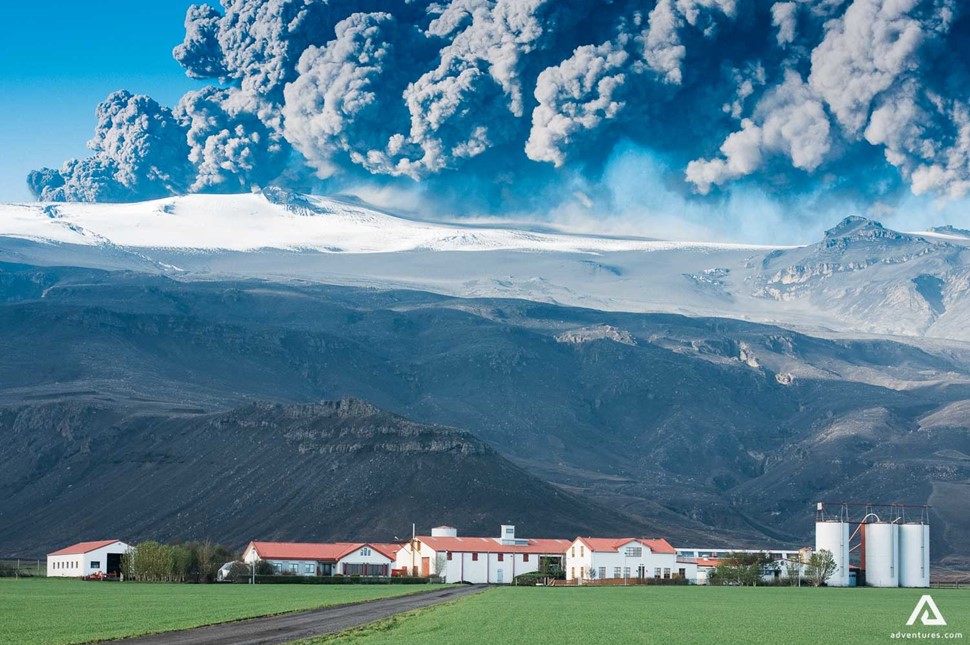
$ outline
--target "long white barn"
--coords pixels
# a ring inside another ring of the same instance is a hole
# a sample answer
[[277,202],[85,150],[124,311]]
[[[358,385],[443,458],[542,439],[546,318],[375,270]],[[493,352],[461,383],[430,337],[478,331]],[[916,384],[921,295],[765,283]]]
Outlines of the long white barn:
[[122,557],[131,549],[129,545],[119,540],[104,540],[78,543],[51,553],[47,557],[47,577],[85,577],[97,574],[108,576],[120,576],[122,569]]
[[418,536],[403,546],[397,555],[397,568],[406,570],[410,575],[423,576],[438,576],[449,582],[509,584],[519,575],[539,571],[543,567],[561,567],[564,554],[570,543],[564,539],[550,539],[516,538],[514,525],[501,525],[500,537],[459,537],[456,528],[445,526],[433,528],[430,536]]

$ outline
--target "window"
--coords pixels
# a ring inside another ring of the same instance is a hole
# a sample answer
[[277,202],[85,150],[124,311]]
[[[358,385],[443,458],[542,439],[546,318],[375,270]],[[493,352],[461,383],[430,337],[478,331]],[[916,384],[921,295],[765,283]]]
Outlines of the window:
[[312,564],[307,563],[309,564],[305,564],[304,569],[304,573],[307,574],[311,574],[315,573],[315,566]]
[[571,567],[570,570],[570,578],[576,579],[575,578],[575,567]]
[[501,562],[504,561],[504,553],[498,553],[497,556],[497,561]]
[[529,554],[527,553],[525,554],[523,554],[523,562],[529,562]]
[[580,557],[583,557],[584,555],[584,547],[582,544],[580,547]]
[[514,528],[510,526],[505,528],[505,534],[508,535],[514,535]]
[[477,553],[472,553],[472,561],[478,561],[478,558],[479,554]]
[[657,567],[654,571],[654,577],[658,579],[661,578],[661,568]]
[[575,546],[572,546],[571,549],[571,557],[575,557],[576,553],[575,552]]
[[605,579],[606,577],[606,567],[599,567],[599,573],[598,577],[601,579]]
[[624,555],[627,557],[638,557],[636,558],[642,557],[642,547],[626,547]]
[[670,579],[671,575],[671,569],[669,568],[664,568],[664,573],[663,575],[664,579]]
[[282,564],[280,563],[273,563],[274,572],[279,575],[282,571]]
[[365,547],[361,549],[360,554],[362,556],[370,556],[371,554],[371,549],[367,547]]
[[613,576],[615,578],[620,578],[622,575],[621,567],[614,567],[614,571]]
[[628,567],[624,567],[623,572],[623,574],[624,578],[628,578],[630,575],[630,568]]
[[585,567],[580,567],[580,578],[584,578],[585,576]]
[[448,561],[451,561],[452,559],[452,552],[448,551],[450,552],[447,552],[447,556],[446,556]]
[[679,568],[678,570],[678,574],[681,579],[686,578],[686,569],[684,568]]
[[289,566],[289,571],[292,573],[297,573],[298,571],[298,564],[296,563],[290,563]]
[[100,561],[91,561],[90,564],[90,568],[95,569],[99,569],[101,565],[100,566]]

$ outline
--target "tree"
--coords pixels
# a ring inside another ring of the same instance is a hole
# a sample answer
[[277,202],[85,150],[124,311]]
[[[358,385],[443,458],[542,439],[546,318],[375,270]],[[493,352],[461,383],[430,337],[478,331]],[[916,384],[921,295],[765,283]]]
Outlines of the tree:
[[756,586],[762,580],[762,576],[777,566],[767,553],[753,553],[737,552],[728,554],[722,558],[711,574],[714,584],[746,586]]
[[787,581],[793,586],[797,586],[801,575],[801,563],[799,559],[788,559],[785,564]]
[[838,567],[833,554],[829,550],[823,549],[812,554],[806,568],[806,575],[815,587],[819,587],[826,583],[829,578],[833,575]]

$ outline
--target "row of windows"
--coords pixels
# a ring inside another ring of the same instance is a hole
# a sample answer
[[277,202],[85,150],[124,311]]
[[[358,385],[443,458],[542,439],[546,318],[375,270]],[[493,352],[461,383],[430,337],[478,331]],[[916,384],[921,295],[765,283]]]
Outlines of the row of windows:
[[[76,569],[79,567],[79,563],[75,561],[71,561],[69,562],[57,562],[53,563],[53,569]],[[93,568],[97,568],[100,564],[96,562],[92,562],[91,565]]]
[[[579,549],[579,553],[580,557],[583,557],[585,553],[584,545],[580,545]],[[576,556],[576,547],[574,544],[571,548],[571,556],[574,557]]]
[[[522,562],[530,562],[530,554],[526,553],[522,555]],[[497,553],[497,561],[502,562],[504,561],[504,555],[506,554],[499,552],[501,553]],[[471,553],[472,561],[478,561],[479,557],[479,553]],[[453,552],[448,551],[446,556],[448,561],[451,561],[453,558]]]
[[[654,568],[654,577],[657,579],[671,579],[671,568]],[[630,567],[614,567],[612,578],[630,577],[631,570]],[[607,579],[607,567],[598,567],[598,579]],[[585,567],[579,567],[579,577],[584,578],[586,574]],[[686,569],[682,568],[678,570],[679,574],[682,578],[686,576]],[[571,566],[571,577],[576,578],[576,568]],[[591,571],[591,574],[597,572]]]

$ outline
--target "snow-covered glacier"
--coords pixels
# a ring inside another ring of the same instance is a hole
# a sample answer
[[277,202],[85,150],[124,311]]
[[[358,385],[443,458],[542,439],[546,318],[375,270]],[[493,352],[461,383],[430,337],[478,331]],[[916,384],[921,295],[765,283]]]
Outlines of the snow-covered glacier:
[[129,204],[0,204],[0,262],[156,271],[181,280],[240,278],[421,290],[462,297],[508,297],[606,310],[728,317],[804,329],[819,334],[869,334],[969,340],[970,233],[952,228],[916,233],[894,232],[869,219],[849,216],[826,232],[822,240],[793,248],[588,235],[546,226],[515,226],[489,221],[434,221],[391,214],[358,202],[268,190],[261,193],[233,195],[196,195]]

